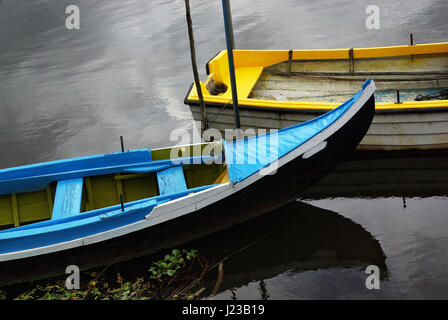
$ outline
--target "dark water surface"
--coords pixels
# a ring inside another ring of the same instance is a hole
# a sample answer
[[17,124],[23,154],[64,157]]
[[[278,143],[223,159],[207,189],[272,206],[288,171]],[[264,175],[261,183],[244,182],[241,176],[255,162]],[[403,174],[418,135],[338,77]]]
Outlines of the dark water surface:
[[[119,136],[123,134],[127,149],[171,145],[170,133],[177,128],[194,129],[192,116],[183,99],[192,79],[183,1],[106,0],[1,0],[0,6],[0,168],[71,157],[116,151],[120,148]],[[202,252],[211,256],[234,252],[251,243],[255,244],[226,260],[224,280],[216,299],[402,298],[448,298],[448,198],[447,155],[424,155],[416,157],[401,156],[395,159],[362,161],[346,164],[309,192],[305,199],[259,219],[195,243]],[[232,0],[232,6],[236,47],[247,49],[336,48],[408,44],[410,32],[414,33],[414,43],[448,41],[447,0],[401,1],[290,1]],[[220,1],[192,0],[191,4],[195,33],[198,63],[201,77],[205,78],[205,63],[225,45]],[[372,291],[365,288],[365,267],[376,263],[382,270],[381,290]],[[74,31],[67,30],[65,8],[73,3],[81,9],[81,29]],[[373,3],[380,8],[380,30],[367,30],[365,8]]]

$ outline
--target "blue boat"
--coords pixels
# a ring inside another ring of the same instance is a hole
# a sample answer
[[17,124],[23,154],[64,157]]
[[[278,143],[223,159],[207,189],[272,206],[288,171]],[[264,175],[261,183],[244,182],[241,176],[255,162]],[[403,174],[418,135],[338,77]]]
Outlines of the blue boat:
[[[38,261],[56,261],[62,252],[71,257],[101,252],[115,256],[134,236],[138,239],[152,239],[160,229],[172,230],[171,225],[192,221],[199,221],[197,225],[206,226],[207,219],[215,218],[221,228],[266,212],[295,199],[301,192],[324,176],[356,148],[370,126],[374,113],[374,81],[367,80],[360,91],[336,109],[305,123],[276,131],[232,141],[221,140],[216,142],[157,149],[143,149],[42,163],[0,170],[0,279],[13,262]],[[147,245],[171,246],[170,238],[162,236]],[[185,230],[199,235],[213,230],[206,228],[200,232]],[[176,237],[180,237],[182,232],[176,230]]]

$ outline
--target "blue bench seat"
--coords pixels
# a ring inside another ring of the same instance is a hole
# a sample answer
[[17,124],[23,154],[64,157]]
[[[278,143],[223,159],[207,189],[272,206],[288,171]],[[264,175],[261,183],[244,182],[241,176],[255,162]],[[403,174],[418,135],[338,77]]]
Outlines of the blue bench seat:
[[180,192],[187,190],[187,186],[185,178],[183,171],[182,166],[176,166],[157,172],[157,178],[159,190],[160,195],[162,195]]
[[83,187],[83,178],[75,178],[71,179],[61,180],[57,182],[57,186],[56,191],[53,209],[52,220],[64,218],[76,215],[81,213],[81,206]]

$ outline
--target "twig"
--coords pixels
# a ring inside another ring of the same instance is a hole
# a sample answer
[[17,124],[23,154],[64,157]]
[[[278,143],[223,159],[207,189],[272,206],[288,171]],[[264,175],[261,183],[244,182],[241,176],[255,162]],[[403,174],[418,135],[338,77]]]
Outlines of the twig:
[[214,288],[211,294],[211,297],[213,297],[217,294],[222,282],[223,278],[223,273],[224,275],[223,268],[223,262],[219,263],[218,274],[218,278]]
[[194,280],[182,290],[178,294],[182,294],[186,291],[195,286],[198,282],[202,280],[202,279],[205,275],[216,267],[218,266],[231,257],[249,248],[263,239],[265,237],[261,237],[248,245],[225,257],[210,267],[207,268],[207,267],[203,269],[203,272],[200,278]]

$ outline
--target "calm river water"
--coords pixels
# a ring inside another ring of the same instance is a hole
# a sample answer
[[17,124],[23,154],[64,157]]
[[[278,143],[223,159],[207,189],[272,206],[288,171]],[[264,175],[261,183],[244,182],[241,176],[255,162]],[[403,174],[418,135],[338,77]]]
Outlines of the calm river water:
[[[121,134],[128,149],[171,145],[170,132],[179,128],[194,129],[192,115],[183,100],[192,78],[183,0],[57,0],[0,0],[0,168],[77,156],[119,151]],[[194,244],[203,254],[232,253],[251,243],[247,249],[226,260],[224,280],[216,299],[413,298],[448,298],[448,175],[446,154],[424,154],[358,163],[366,170],[350,175],[351,165],[344,165],[297,202],[249,223],[215,235]],[[247,49],[336,48],[409,44],[409,33],[413,33],[415,43],[448,41],[447,0],[351,1],[232,0],[232,8],[236,47]],[[192,0],[191,4],[200,76],[205,79],[205,63],[225,46],[221,1]],[[382,271],[381,289],[367,291],[365,265],[376,264]],[[79,5],[81,17],[79,30],[68,31],[65,25],[67,5]],[[367,30],[365,8],[372,4],[380,8],[380,30]]]

